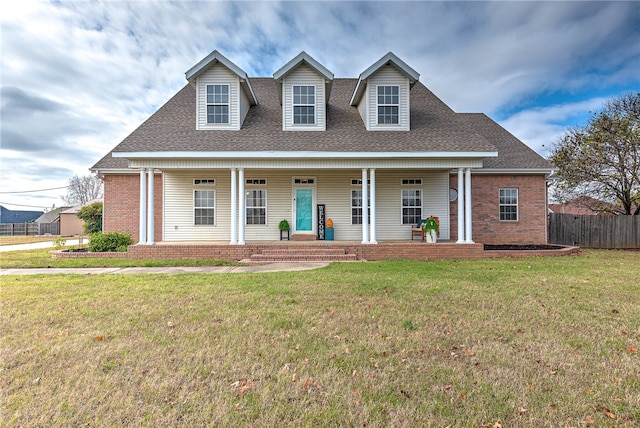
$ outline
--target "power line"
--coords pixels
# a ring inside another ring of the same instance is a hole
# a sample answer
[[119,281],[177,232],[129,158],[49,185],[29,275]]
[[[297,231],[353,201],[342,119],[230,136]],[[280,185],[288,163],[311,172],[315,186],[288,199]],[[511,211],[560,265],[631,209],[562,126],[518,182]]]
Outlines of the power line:
[[51,188],[45,189],[32,190],[18,191],[14,191],[4,192],[0,191],[0,194],[13,194],[32,193],[41,192],[53,190],[65,189],[71,186],[64,186],[62,187]]
[[49,207],[46,207],[30,205],[16,204],[12,203],[0,202],[0,204],[4,205],[15,206],[23,207],[36,208],[45,209]]

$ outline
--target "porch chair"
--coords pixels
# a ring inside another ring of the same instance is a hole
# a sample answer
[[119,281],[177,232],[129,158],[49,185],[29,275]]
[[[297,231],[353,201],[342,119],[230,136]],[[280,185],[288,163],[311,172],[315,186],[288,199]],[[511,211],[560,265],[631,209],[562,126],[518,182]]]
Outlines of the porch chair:
[[426,222],[426,219],[421,219],[416,226],[412,227],[411,232],[411,238],[412,242],[414,240],[414,236],[420,236],[422,241],[424,242],[425,238],[424,231],[424,226]]

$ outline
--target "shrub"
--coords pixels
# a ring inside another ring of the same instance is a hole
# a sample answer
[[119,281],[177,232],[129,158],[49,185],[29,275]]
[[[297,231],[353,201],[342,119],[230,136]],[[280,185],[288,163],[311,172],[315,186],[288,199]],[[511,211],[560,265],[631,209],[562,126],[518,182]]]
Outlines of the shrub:
[[84,220],[84,231],[89,234],[93,233],[102,232],[102,220],[103,202],[95,202],[95,203],[82,207],[77,214],[78,218]]
[[130,234],[126,233],[111,232],[107,233],[98,232],[90,235],[89,251],[96,252],[111,252],[109,251],[123,252],[127,252],[127,246],[132,244],[133,240]]

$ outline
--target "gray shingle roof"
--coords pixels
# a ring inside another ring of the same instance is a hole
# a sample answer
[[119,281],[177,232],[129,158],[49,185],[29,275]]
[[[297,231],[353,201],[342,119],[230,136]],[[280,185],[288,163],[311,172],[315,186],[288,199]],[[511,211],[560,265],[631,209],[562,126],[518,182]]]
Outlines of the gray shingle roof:
[[[416,83],[411,91],[411,128],[410,132],[392,131],[367,131],[357,109],[348,104],[358,79],[334,78],[332,91],[327,108],[327,131],[282,131],[282,107],[279,102],[276,82],[271,78],[251,78],[251,84],[260,103],[251,107],[241,130],[234,131],[196,130],[195,103],[195,90],[190,84],[184,87],[155,113],[113,149],[113,152],[152,152],[179,151],[184,152],[267,151],[372,152],[494,152],[498,149],[499,157],[494,161],[488,159],[484,165],[489,168],[529,168],[533,165],[545,165],[537,167],[548,168],[548,163],[524,144],[486,116],[455,113],[420,82]],[[118,169],[127,167],[126,159],[112,157],[110,152],[94,165],[92,169]],[[500,159],[504,156],[514,159]]]

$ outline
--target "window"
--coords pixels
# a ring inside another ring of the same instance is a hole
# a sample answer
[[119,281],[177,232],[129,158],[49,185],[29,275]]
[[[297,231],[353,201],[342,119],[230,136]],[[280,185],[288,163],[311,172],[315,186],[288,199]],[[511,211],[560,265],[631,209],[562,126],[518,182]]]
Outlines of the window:
[[207,120],[207,124],[229,124],[229,85],[206,85]]
[[514,188],[507,188],[505,189],[499,189],[499,219],[502,221],[518,221],[518,189]]
[[[358,188],[351,188],[351,224],[354,225],[358,224],[362,224],[362,179],[354,179],[350,181],[353,187],[358,186]],[[368,193],[368,213],[369,225],[370,223],[370,211],[371,207],[370,200],[370,194]]]
[[422,189],[402,189],[402,224],[417,224],[422,217]]
[[215,184],[215,180],[213,179],[194,179],[194,185],[213,185]]
[[293,124],[315,124],[315,86],[293,86]]
[[386,124],[399,124],[399,86],[377,86],[378,122],[379,125]]
[[194,225],[215,225],[215,190],[194,190]]
[[[266,204],[267,198],[266,193],[266,189],[262,188],[263,189],[250,188],[245,191],[245,211],[246,209],[245,222],[248,225],[266,225],[266,211],[267,207]],[[266,179],[246,179],[246,184],[253,186],[266,186]]]

